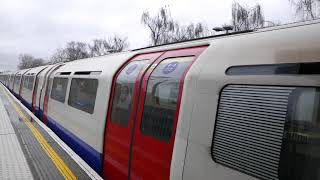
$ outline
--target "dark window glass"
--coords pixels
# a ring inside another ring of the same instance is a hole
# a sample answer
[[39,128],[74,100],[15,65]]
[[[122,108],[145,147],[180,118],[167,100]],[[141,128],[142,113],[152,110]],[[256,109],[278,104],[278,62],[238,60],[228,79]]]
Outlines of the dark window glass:
[[121,72],[118,77],[116,81],[115,89],[115,93],[113,99],[112,105],[111,122],[118,124],[122,126],[128,126],[130,115],[133,96],[136,78],[143,67],[145,67],[147,60],[142,60],[144,61],[134,61],[129,63]]
[[184,57],[182,58],[173,58],[167,59],[161,62],[155,69],[152,73],[148,81],[147,90],[144,106],[143,114],[140,128],[142,133],[156,138],[165,141],[169,141],[173,130],[174,120],[175,115],[179,89],[180,80],[186,70],[190,65],[194,57]]
[[28,79],[27,89],[32,90],[34,82],[34,76],[29,76]]
[[61,102],[63,103],[65,102],[66,90],[67,90],[68,78],[57,78],[57,77],[53,79],[53,82],[51,94],[51,98]]
[[300,63],[280,64],[259,65],[253,65],[233,66],[231,67],[226,70],[226,74],[229,75],[285,75],[306,74],[308,75],[313,74],[320,74],[320,63],[316,62],[314,63]]
[[96,79],[89,79],[76,78],[72,79],[69,96],[68,103],[71,106],[75,108],[92,114],[94,110],[95,103],[97,90],[98,84],[98,80]]
[[23,81],[23,87],[26,88],[27,88],[28,84],[28,80],[29,76],[23,76],[22,83]]
[[20,84],[20,81],[21,75],[19,75],[15,77],[15,84],[18,85]]
[[290,96],[288,108],[288,114],[284,136],[282,152],[281,151],[280,172],[279,170],[281,179],[302,180],[300,179],[316,180],[320,179],[320,105],[319,107],[320,99],[320,89],[314,88],[297,88]]

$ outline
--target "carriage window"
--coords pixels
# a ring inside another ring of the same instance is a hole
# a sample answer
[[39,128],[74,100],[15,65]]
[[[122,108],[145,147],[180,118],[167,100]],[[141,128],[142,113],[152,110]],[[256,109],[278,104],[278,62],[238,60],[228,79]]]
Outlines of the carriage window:
[[134,61],[129,63],[121,72],[118,77],[116,81],[115,89],[115,93],[113,99],[111,117],[111,122],[118,124],[122,126],[128,126],[129,119],[130,117],[131,107],[136,79],[139,73],[143,67],[145,67],[147,60],[144,60],[140,61]]
[[22,77],[23,87],[26,88],[27,88],[28,82],[28,80],[29,76],[24,76]]
[[68,78],[57,78],[57,77],[53,79],[53,82],[51,94],[51,98],[61,102],[63,103],[65,102],[66,90],[67,90]]
[[140,129],[143,134],[151,136],[164,141],[169,141],[172,134],[176,111],[179,89],[180,80],[183,75],[187,69],[191,64],[193,57],[184,57],[182,58],[173,58],[167,59],[161,62],[152,73],[148,81],[147,89],[144,106]]
[[75,108],[86,112],[92,114],[94,110],[95,103],[97,90],[98,84],[98,80],[96,79],[91,79],[75,78],[73,79],[72,79],[69,96],[68,103],[71,106]]
[[15,84],[17,84],[17,86],[20,82],[20,80],[21,76],[19,75],[15,77]]
[[294,179],[292,180],[304,179],[313,180],[320,179],[320,89],[316,88],[297,88],[291,95],[288,107],[288,119],[286,123],[286,127],[283,140],[283,146],[281,154],[280,167],[280,179]]
[[32,90],[34,81],[34,76],[29,76],[28,79],[27,89]]

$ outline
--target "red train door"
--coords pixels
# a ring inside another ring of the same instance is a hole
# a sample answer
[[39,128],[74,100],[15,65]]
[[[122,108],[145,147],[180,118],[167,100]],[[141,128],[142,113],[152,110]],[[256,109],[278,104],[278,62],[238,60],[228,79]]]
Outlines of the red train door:
[[35,113],[36,111],[36,97],[39,81],[39,77],[38,75],[42,72],[40,71],[37,75],[36,73],[35,80],[35,84],[33,89],[32,98],[32,112]]
[[170,174],[170,167],[176,128],[178,117],[183,84],[184,79],[187,72],[193,62],[206,47],[196,47],[192,48],[168,51],[164,53],[157,53],[138,55],[127,62],[119,71],[114,78],[107,118],[105,134],[103,170],[103,177],[107,179],[168,179]]
[[129,60],[119,71],[114,78],[110,98],[105,131],[104,156],[103,165],[103,177],[107,179],[128,179],[129,159],[129,155],[132,139],[132,134],[134,126],[134,121],[136,114],[136,110],[142,77],[148,67],[149,67],[163,52],[139,55],[138,55]]
[[43,107],[43,115],[42,119],[43,123],[47,125],[48,123],[48,103],[50,94],[49,94],[51,90],[52,81],[54,80],[50,79],[51,75],[62,66],[64,65],[62,64],[58,64],[50,69],[47,73],[44,78],[45,78],[44,82],[46,87],[45,87]]
[[[32,112],[35,113],[37,109],[36,104],[36,97],[38,88],[39,80],[40,76],[39,78],[40,73],[46,69],[48,67],[46,67],[44,68],[38,72],[35,76],[35,81],[33,89],[32,100]],[[39,108],[40,110],[40,107]]]
[[168,51],[159,58],[146,73],[143,78],[137,113],[136,124],[134,131],[134,136],[132,144],[132,151],[130,155],[131,160],[129,173],[130,179],[157,179],[161,180],[170,178],[170,169],[176,130],[185,75],[195,60],[206,47],[197,47],[192,48]]

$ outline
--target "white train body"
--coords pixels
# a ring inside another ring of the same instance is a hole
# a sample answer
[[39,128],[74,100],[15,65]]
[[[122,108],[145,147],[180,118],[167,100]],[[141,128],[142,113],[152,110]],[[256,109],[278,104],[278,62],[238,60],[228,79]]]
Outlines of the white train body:
[[[65,99],[68,99],[71,84],[71,80],[76,78],[83,79],[92,79],[97,80],[98,84],[94,110],[92,113],[88,113],[68,105],[68,101],[61,102],[54,99],[50,98],[48,106],[49,123],[51,120],[53,126],[57,123],[61,126],[69,131],[82,141],[86,142],[89,146],[88,147],[89,151],[93,151],[95,156],[101,156],[103,152],[103,141],[105,122],[105,118],[108,105],[108,101],[113,75],[125,60],[132,56],[133,53],[124,53],[122,54],[114,55],[103,57],[99,57],[92,59],[86,59],[67,63],[56,71],[54,73],[50,78],[52,81],[56,78],[68,78],[66,88],[67,90]],[[64,73],[68,75],[60,75]],[[67,117],[68,121],[64,121]],[[87,129],[84,131],[81,129]],[[94,158],[93,156],[88,158]]]
[[21,100],[25,106],[26,106],[30,109],[32,109],[32,104],[33,99],[32,99],[34,94],[32,94],[37,92],[34,90],[38,83],[36,81],[40,72],[44,70],[48,66],[41,66],[29,70],[29,71],[24,74],[24,82],[22,86],[21,85],[21,90],[20,94]]
[[[0,75],[1,82],[23,101],[30,109],[93,168],[105,178],[112,179],[227,179],[231,180],[264,179],[320,179],[320,149],[319,145],[320,125],[318,111],[320,96],[320,23],[316,21],[264,29],[252,32],[221,36],[148,48],[93,58],[29,69]],[[20,86],[20,78],[30,80],[30,85]]]

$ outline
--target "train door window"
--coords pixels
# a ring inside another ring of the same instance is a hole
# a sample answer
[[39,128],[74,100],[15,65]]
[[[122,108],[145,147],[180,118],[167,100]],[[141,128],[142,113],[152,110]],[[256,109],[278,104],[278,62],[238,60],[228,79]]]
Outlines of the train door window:
[[115,88],[115,93],[113,98],[112,107],[111,118],[111,122],[114,123],[127,127],[129,122],[130,115],[132,102],[136,79],[138,75],[142,68],[146,65],[147,61],[148,60],[143,60],[139,61],[133,61],[128,64],[121,72],[117,78]]
[[55,77],[53,80],[53,82],[51,94],[51,98],[63,103],[65,102],[66,90],[67,90],[68,78],[63,78]]
[[180,80],[183,75],[192,62],[195,57],[184,57],[180,58],[171,58],[163,60],[155,69],[150,76],[148,82],[147,89],[141,123],[140,129],[143,134],[151,136],[163,141],[169,141],[173,130],[174,121],[176,112]]
[[26,88],[27,88],[28,84],[28,80],[29,76],[23,76],[22,83],[23,81],[23,87]]
[[29,76],[28,79],[27,89],[32,90],[34,82],[34,78],[36,77],[32,76]]
[[21,75],[19,75],[15,77],[15,83],[16,85],[20,84],[20,81]]
[[96,79],[95,79],[73,78],[75,79],[72,79],[71,85],[68,102],[69,105],[75,108],[86,112],[92,114],[94,111],[96,96],[98,84],[98,80]]
[[288,114],[286,123],[280,163],[280,179],[291,179],[295,180],[302,179],[306,179],[313,180],[320,179],[320,88],[297,88],[290,96],[287,115]]

